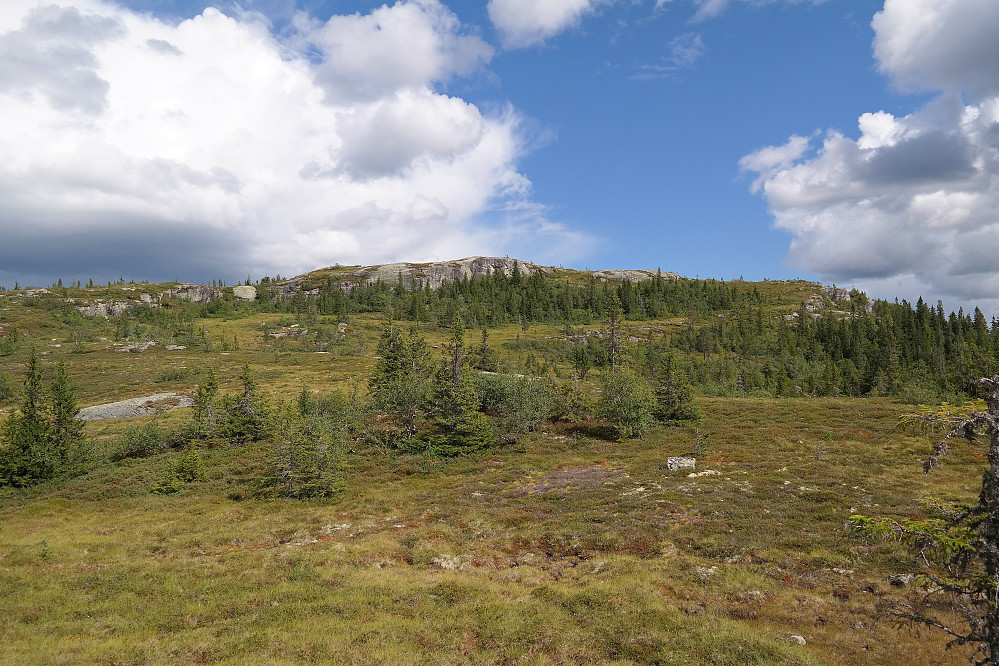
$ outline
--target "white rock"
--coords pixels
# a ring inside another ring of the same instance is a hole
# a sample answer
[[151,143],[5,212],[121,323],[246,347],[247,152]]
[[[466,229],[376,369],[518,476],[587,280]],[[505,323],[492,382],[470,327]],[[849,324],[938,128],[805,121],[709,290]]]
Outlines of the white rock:
[[695,473],[691,473],[686,476],[689,478],[696,478],[704,476],[721,475],[721,472],[713,470],[706,470],[701,472]]
[[257,293],[255,286],[245,285],[233,286],[233,293],[235,298],[240,301],[252,301],[256,299]]
[[686,469],[695,469],[696,465],[696,459],[693,457],[668,457],[667,462],[667,467],[670,471]]

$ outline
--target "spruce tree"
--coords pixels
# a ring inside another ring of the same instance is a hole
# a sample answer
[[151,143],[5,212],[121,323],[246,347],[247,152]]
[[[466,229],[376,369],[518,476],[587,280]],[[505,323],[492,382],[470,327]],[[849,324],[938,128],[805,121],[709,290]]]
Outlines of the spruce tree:
[[79,462],[85,455],[84,423],[76,418],[79,409],[77,405],[75,393],[64,363],[60,362],[51,386],[52,406],[51,404],[52,415],[51,430],[53,453],[61,466],[67,466],[73,462]]
[[198,434],[205,435],[212,434],[217,425],[218,417],[218,407],[217,402],[219,390],[219,383],[217,375],[214,369],[210,367],[206,371],[206,376],[199,384],[194,395],[193,414],[194,426]]
[[27,374],[24,384],[24,394],[19,412],[10,413],[4,425],[4,439],[7,445],[0,452],[0,478],[8,485],[21,487],[52,478],[59,472],[61,467],[59,457],[53,452],[53,432],[43,403],[42,376],[36,351],[32,346],[29,354]]
[[262,439],[267,431],[268,423],[268,410],[264,399],[259,393],[256,381],[248,364],[244,364],[240,377],[243,389],[238,393],[227,396],[224,402],[225,408],[225,429],[227,437],[235,441],[256,441]]
[[607,307],[608,327],[609,331],[608,344],[608,352],[610,367],[611,371],[616,371],[620,363],[621,345],[619,330],[619,324],[622,313],[622,308],[620,300],[616,292],[612,292]]
[[656,398],[655,419],[663,423],[696,420],[700,418],[700,411],[693,401],[692,388],[686,374],[678,364],[673,354],[668,352],[660,357],[658,364],[654,371],[652,386]]
[[430,411],[437,431],[432,439],[430,449],[434,454],[452,456],[477,452],[495,446],[495,438],[485,415],[478,411],[479,400],[466,363],[467,352],[464,341],[464,325],[459,317],[455,322],[451,339],[444,349],[444,357],[432,384],[430,394]]
[[388,413],[407,439],[415,435],[421,424],[421,413],[425,405],[429,383],[432,373],[431,360],[426,341],[413,329],[405,338],[399,329],[390,325],[382,333],[377,352],[379,358],[369,380],[369,389],[374,398],[376,408]]
[[343,444],[335,428],[331,428],[330,420],[313,416],[304,416],[289,404],[283,404],[278,407],[273,447],[269,456],[271,485],[279,495],[298,498],[334,496],[342,492],[345,486],[343,470],[341,459]]
[[475,369],[491,372],[495,372],[498,370],[499,356],[497,352],[489,346],[487,329],[483,328],[480,345],[474,349],[472,365]]

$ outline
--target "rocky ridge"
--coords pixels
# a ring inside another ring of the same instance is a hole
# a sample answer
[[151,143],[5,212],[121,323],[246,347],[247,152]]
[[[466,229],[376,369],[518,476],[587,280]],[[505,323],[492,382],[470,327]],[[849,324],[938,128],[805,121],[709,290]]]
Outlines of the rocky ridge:
[[[600,282],[625,280],[640,282],[660,277],[676,281],[682,277],[675,273],[650,270],[609,269],[590,271],[579,271],[540,265],[507,257],[492,257],[474,256],[449,261],[418,263],[405,262],[355,267],[332,267],[313,271],[291,279],[267,283],[271,297],[290,298],[299,293],[317,296],[323,283],[331,283],[348,292],[359,284],[385,283],[392,285],[401,283],[408,288],[439,288],[444,284],[458,280],[498,273],[508,277],[516,270],[526,278],[539,273],[551,276],[578,274],[592,275]],[[156,294],[137,293],[135,298],[85,301],[76,306],[83,316],[115,317],[140,304],[158,308],[163,300],[185,300],[196,303],[205,303],[227,296],[242,301],[253,301],[257,296],[257,288],[253,286],[217,287],[187,283],[179,283]],[[817,292],[805,302],[806,309],[811,312],[847,303],[851,300],[849,291],[832,286],[819,286]],[[869,311],[871,304],[865,304]]]

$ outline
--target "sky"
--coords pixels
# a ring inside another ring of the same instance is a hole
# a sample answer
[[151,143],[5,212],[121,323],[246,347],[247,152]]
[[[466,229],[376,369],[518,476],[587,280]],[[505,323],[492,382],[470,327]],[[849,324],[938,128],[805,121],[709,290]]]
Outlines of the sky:
[[506,255],[542,264],[579,268],[658,268],[691,277],[750,280],[802,278],[862,289],[873,296],[974,307],[999,315],[999,35],[999,3],[991,0],[402,0],[388,4],[359,0],[4,0],[0,7],[0,285],[46,285],[61,280],[238,281],[296,274],[324,266],[453,259],[473,255]]

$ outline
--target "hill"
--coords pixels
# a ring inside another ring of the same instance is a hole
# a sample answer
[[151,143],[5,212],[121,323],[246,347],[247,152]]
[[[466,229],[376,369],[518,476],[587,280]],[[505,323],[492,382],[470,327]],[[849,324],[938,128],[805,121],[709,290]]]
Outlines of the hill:
[[[34,348],[46,388],[64,363],[81,407],[149,397],[84,424],[91,455],[49,481],[0,489],[0,583],[8,619],[2,626],[3,660],[13,663],[515,663],[920,664],[963,663],[969,649],[942,650],[946,637],[871,622],[878,609],[896,601],[919,603],[926,591],[910,582],[911,556],[903,547],[850,537],[845,519],[856,511],[903,518],[925,515],[921,495],[973,501],[985,461],[974,447],[955,449],[947,464],[927,477],[919,464],[930,453],[930,440],[894,428],[913,397],[961,396],[961,376],[997,361],[993,333],[975,314],[946,315],[926,306],[868,301],[864,295],[806,282],[705,282],[657,272],[599,274],[475,258],[435,266],[333,267],[287,280],[267,277],[252,285],[116,284],[99,287],[60,286],[0,294],[0,408],[18,414]],[[434,406],[419,407],[414,437],[368,381],[406,341],[425,341],[426,384],[433,385],[453,347],[452,326],[459,317],[469,324],[466,362],[495,368],[474,374],[478,411],[496,434],[497,445],[465,455],[443,455],[435,442],[443,427]],[[664,358],[672,358],[691,384],[701,419],[650,425],[628,438],[603,408],[614,344],[619,366],[637,381],[653,381]],[[334,481],[315,499],[296,499],[287,486],[288,448],[305,431],[322,449]],[[247,395],[269,415],[264,432],[230,420]],[[668,457],[696,457],[694,470],[671,470]],[[219,395],[204,402],[213,374],[218,377]],[[386,336],[393,320],[400,337]]]

